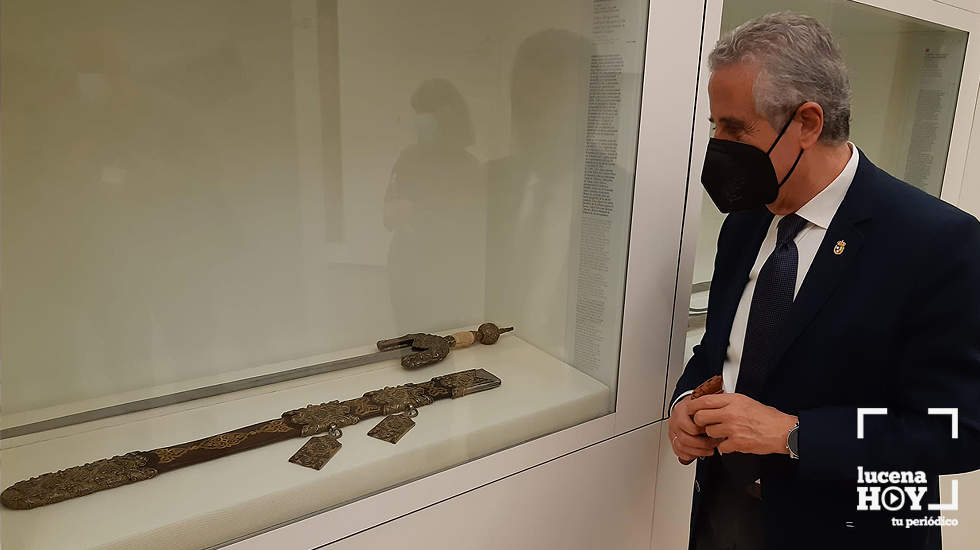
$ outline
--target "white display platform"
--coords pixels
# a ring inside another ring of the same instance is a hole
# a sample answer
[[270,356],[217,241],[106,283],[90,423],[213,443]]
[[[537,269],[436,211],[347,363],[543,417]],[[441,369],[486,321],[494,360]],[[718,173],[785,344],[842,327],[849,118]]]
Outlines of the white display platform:
[[443,363],[411,372],[390,361],[309,378],[207,400],[207,406],[190,403],[3,441],[5,449],[0,452],[4,487],[27,477],[134,450],[144,450],[187,441],[279,416],[284,411],[311,403],[361,396],[365,391],[408,382],[421,382],[441,374],[481,367],[502,378],[502,387],[454,400],[444,400],[420,409],[416,427],[395,446],[365,435],[381,419],[370,419],[344,429],[343,449],[319,472],[286,461],[306,440],[299,438],[171,472],[150,480],[32,510],[1,510],[3,550],[115,549],[168,550],[204,548],[348,501],[603,414],[609,403],[609,388],[513,335],[506,335],[495,345],[455,351]]

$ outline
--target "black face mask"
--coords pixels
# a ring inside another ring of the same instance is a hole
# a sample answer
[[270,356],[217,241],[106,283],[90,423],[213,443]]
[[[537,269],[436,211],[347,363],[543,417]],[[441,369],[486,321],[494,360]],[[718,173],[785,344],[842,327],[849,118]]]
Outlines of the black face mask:
[[773,202],[778,197],[779,189],[790,177],[801,159],[803,152],[802,148],[792,168],[780,182],[769,156],[795,117],[795,111],[782,129],[768,151],[763,151],[753,146],[740,142],[711,138],[708,145],[701,177],[702,184],[715,204],[722,213],[726,213],[756,209]]

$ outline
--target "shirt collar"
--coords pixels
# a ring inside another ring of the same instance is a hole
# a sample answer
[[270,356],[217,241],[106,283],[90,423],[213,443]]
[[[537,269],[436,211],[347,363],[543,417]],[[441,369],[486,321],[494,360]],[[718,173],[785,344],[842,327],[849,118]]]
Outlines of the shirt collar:
[[851,152],[851,156],[841,173],[825,188],[799,209],[796,214],[817,226],[827,229],[844,198],[854,178],[859,162],[859,154],[858,149],[852,142],[847,142]]

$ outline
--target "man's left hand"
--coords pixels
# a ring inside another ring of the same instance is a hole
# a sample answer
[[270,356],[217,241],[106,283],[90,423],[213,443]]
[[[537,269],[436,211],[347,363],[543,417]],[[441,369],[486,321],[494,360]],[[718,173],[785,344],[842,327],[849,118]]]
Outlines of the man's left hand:
[[725,439],[717,447],[720,453],[740,452],[763,455],[776,453],[789,454],[786,447],[788,434],[798,421],[798,417],[786,414],[773,407],[767,406],[745,395],[736,393],[705,395],[690,401],[688,410],[697,425],[704,427],[707,436]]

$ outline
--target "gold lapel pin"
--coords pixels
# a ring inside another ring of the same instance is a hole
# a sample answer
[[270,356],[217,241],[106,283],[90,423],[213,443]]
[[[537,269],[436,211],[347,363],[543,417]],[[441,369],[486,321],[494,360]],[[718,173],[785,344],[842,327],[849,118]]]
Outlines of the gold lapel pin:
[[839,256],[839,255],[843,254],[844,250],[846,246],[846,242],[842,240],[839,240],[835,245],[833,250],[834,254]]

